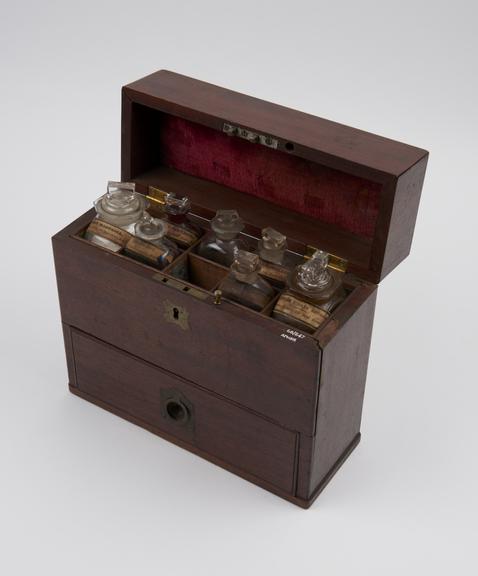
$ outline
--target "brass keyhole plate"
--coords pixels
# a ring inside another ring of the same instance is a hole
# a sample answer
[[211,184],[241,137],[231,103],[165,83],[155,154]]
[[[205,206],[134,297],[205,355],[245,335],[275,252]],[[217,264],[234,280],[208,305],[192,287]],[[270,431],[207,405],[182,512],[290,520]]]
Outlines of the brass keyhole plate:
[[182,307],[167,300],[163,302],[164,312],[164,316],[167,321],[177,325],[184,330],[189,330],[188,316],[189,316],[187,311],[184,307]]

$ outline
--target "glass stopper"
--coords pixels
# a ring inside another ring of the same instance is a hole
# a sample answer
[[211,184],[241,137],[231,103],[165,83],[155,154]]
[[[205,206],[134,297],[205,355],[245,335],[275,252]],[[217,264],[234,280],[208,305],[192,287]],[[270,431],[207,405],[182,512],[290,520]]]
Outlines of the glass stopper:
[[233,264],[231,265],[231,269],[236,279],[240,281],[246,281],[251,280],[257,276],[257,272],[260,267],[259,255],[243,250],[237,250]]
[[144,211],[142,218],[136,223],[135,228],[135,235],[138,237],[148,241],[152,241],[157,240],[163,237],[166,233],[167,229],[167,225],[162,221],[160,219],[154,218]]
[[220,239],[226,240],[230,240],[236,237],[244,228],[244,222],[236,210],[218,210],[215,216],[211,221],[211,227],[212,229]]
[[166,212],[173,215],[186,214],[190,209],[190,201],[188,197],[184,196],[177,197],[174,193],[167,193],[165,199],[165,208]]
[[110,181],[108,183],[106,196],[103,199],[102,206],[107,212],[112,213],[124,214],[126,212],[133,211],[136,207],[136,202],[135,183],[128,183],[114,182]]
[[135,183],[129,182],[117,182],[109,181],[106,193],[95,201],[94,205],[98,213],[114,217],[128,216],[138,213],[138,216],[146,205],[146,201],[143,196],[135,192]]
[[268,250],[284,250],[287,245],[287,241],[286,236],[277,231],[270,227],[262,229],[262,247]]
[[259,242],[259,252],[262,259],[266,261],[281,264],[283,259],[284,253],[287,247],[287,237],[270,227],[262,229],[262,238]]
[[319,290],[328,286],[333,280],[332,276],[327,268],[329,259],[329,254],[321,250],[317,250],[309,260],[297,268],[297,280],[300,287],[306,290]]

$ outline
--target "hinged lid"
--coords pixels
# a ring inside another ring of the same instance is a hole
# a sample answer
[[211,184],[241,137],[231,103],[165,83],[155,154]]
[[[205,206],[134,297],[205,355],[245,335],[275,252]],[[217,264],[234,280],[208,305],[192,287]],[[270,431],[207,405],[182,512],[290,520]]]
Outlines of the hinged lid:
[[122,138],[122,180],[135,180],[140,191],[147,193],[150,186],[189,197],[193,203],[215,211],[219,209],[236,209],[244,220],[260,228],[273,227],[293,240],[320,248],[348,261],[348,269],[365,279],[377,283],[409,254],[428,154],[424,150],[221,88],[216,86],[163,70],[146,77],[123,88]]

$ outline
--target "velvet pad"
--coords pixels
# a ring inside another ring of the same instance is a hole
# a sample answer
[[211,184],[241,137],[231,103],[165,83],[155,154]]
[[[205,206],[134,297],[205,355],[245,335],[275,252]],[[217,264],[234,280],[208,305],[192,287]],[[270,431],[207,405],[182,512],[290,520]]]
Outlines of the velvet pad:
[[201,125],[172,116],[165,115],[162,120],[160,134],[161,163],[185,173],[215,182],[272,202],[293,211],[313,217],[360,236],[373,238],[379,207],[380,185],[297,157],[293,155],[248,142]]

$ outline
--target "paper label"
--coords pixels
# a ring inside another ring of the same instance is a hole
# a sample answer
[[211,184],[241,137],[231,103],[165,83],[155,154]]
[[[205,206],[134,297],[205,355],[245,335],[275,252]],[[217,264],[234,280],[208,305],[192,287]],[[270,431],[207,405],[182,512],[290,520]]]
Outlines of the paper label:
[[99,219],[94,219],[86,230],[88,234],[100,236],[124,248],[131,237],[131,234],[124,230]]
[[131,237],[126,246],[126,251],[131,253],[155,264],[167,264],[171,263],[173,259],[173,255],[171,252],[167,254],[165,250],[151,243],[135,237]]
[[279,265],[267,262],[262,261],[260,269],[258,273],[267,278],[280,283],[285,284],[288,276],[289,271],[285,268]]
[[187,246],[191,246],[199,237],[194,231],[168,222],[167,225],[167,230],[166,234],[169,238],[178,243]]
[[300,321],[316,329],[329,317],[329,314],[317,306],[304,301],[297,298],[291,294],[286,293],[281,295],[275,306],[275,311]]

